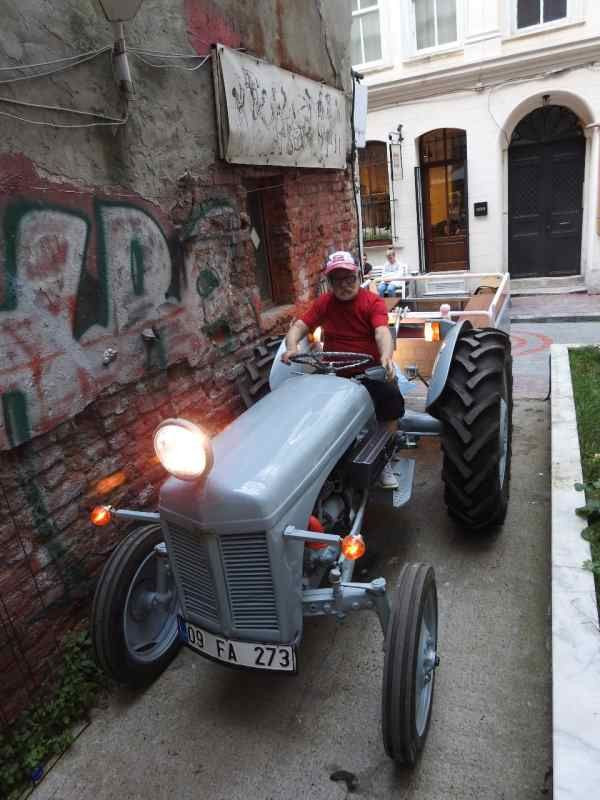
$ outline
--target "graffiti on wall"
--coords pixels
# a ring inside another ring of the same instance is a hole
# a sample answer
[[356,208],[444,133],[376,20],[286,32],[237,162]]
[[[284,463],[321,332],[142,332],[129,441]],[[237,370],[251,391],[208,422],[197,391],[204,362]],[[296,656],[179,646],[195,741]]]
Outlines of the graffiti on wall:
[[[235,211],[226,200],[207,201],[197,207],[194,223],[197,242],[185,257],[177,235],[168,237],[153,208],[141,198],[136,202],[121,202],[80,192],[77,205],[60,186],[31,196],[23,192],[0,203],[0,341],[3,356],[0,366],[0,450],[13,447],[75,415],[98,396],[102,389],[115,382],[126,383],[138,379],[149,366],[164,366],[186,359],[193,367],[210,345],[210,328],[232,304],[229,276],[232,258],[231,229],[237,224]],[[153,363],[143,331],[153,330],[158,346],[153,349],[160,363]],[[202,235],[202,222],[210,223],[210,239]],[[114,354],[112,361],[106,358],[107,351]]]

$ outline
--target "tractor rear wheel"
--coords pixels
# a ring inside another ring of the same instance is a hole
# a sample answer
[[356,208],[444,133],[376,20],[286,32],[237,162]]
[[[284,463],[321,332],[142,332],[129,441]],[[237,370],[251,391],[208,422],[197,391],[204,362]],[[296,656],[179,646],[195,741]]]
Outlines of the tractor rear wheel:
[[445,485],[445,500],[450,515],[468,530],[479,531],[502,523],[507,513],[510,477],[512,425],[512,365],[510,341],[508,335],[497,329],[469,329],[461,332],[457,341],[444,391],[431,412],[445,423],[442,438],[443,462],[442,478]]

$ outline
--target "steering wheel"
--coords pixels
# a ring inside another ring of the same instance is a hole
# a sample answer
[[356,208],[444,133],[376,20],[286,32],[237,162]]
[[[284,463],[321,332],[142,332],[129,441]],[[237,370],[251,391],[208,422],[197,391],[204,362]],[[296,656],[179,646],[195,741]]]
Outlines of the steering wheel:
[[313,352],[298,354],[289,357],[289,361],[296,364],[304,365],[313,367],[317,373],[326,374],[333,374],[350,369],[365,367],[376,360],[371,356],[363,353],[342,352],[314,351]]

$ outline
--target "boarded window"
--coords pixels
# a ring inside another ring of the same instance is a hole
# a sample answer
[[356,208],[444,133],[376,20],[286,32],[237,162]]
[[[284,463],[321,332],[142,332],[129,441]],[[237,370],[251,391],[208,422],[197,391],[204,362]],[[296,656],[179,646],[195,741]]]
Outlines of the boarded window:
[[367,147],[359,152],[362,224],[363,230],[363,238],[365,242],[382,241],[391,243],[392,235],[387,154],[387,148],[385,143],[372,141],[367,143]]
[[252,248],[255,258],[255,268],[256,284],[259,289],[263,306],[285,304],[293,301],[292,279],[289,261],[289,248],[288,221],[281,176],[277,175],[247,183],[247,208],[250,219]]

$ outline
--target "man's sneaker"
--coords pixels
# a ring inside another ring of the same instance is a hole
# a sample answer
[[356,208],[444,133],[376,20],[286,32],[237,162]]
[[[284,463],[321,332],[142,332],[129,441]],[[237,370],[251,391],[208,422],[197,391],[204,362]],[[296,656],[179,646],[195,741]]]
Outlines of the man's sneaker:
[[379,479],[379,484],[382,488],[387,489],[395,489],[399,488],[399,484],[395,475],[392,469],[391,463],[389,461],[381,472]]

